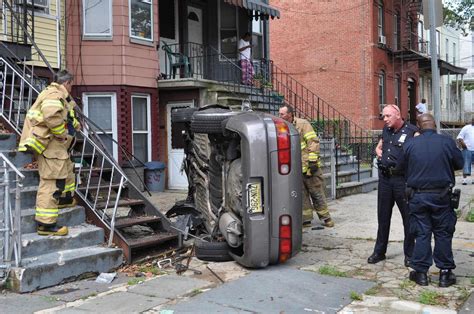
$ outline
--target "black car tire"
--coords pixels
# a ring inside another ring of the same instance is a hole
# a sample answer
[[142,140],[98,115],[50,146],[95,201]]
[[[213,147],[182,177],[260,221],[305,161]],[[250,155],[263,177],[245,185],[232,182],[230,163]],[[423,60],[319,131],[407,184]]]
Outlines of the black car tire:
[[182,108],[171,112],[171,119],[173,123],[181,123],[190,122],[193,115],[197,110],[197,108]]
[[199,239],[195,239],[195,254],[197,258],[204,261],[217,262],[225,262],[234,260],[229,253],[229,247],[226,241],[213,242],[209,242]]
[[212,108],[206,110],[195,112],[192,117],[191,122],[191,131],[196,133],[215,134],[223,134],[222,122],[227,119],[240,113],[241,112],[233,111],[221,108]]

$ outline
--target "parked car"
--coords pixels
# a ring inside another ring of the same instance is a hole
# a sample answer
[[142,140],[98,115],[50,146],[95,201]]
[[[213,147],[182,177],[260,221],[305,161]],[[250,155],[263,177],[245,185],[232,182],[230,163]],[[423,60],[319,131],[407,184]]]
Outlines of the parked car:
[[187,199],[179,202],[167,213],[167,217],[175,217],[180,229],[188,231],[198,238],[195,242],[195,254],[200,259],[210,261],[225,261],[233,259],[245,267],[261,268],[271,264],[283,263],[297,253],[301,247],[302,235],[301,154],[299,135],[294,126],[277,117],[261,112],[250,111],[238,112],[216,105],[199,109],[191,108],[180,109],[172,112],[172,122],[184,124],[185,156],[183,167],[187,175],[189,187]]

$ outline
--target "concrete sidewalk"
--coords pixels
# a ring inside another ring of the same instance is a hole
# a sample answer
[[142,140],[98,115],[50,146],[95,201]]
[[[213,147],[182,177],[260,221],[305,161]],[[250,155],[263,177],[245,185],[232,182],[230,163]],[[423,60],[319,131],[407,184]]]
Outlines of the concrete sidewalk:
[[[387,260],[374,265],[367,264],[366,259],[372,252],[377,229],[376,207],[377,190],[370,193],[350,196],[331,202],[330,207],[336,224],[335,228],[320,230],[305,230],[303,234],[303,251],[286,264],[262,270],[247,270],[233,262],[223,263],[205,263],[193,258],[189,267],[202,271],[199,275],[189,271],[178,277],[172,268],[158,269],[155,263],[124,269],[111,284],[99,284],[89,279],[21,295],[5,292],[0,295],[1,312],[30,313],[34,312],[45,313],[63,312],[68,313],[101,312],[129,313],[146,312],[150,313],[215,312],[275,312],[279,309],[289,312],[340,312],[344,313],[365,312],[453,313],[460,309],[474,289],[474,257],[468,256],[474,252],[474,223],[458,221],[453,245],[458,283],[450,288],[437,288],[437,268],[431,268],[432,282],[428,287],[420,287],[407,280],[409,270],[403,266],[403,229],[398,209],[394,210]],[[185,192],[154,193],[150,198],[164,211],[171,207],[174,202],[185,197]],[[279,297],[271,278],[298,278],[298,282],[280,286],[286,297]],[[465,208],[474,195],[474,185],[463,186],[459,185],[462,190],[461,202]],[[465,313],[472,312],[473,296],[464,307]],[[297,301],[305,307],[293,307]],[[248,293],[254,286],[258,293]],[[320,288],[304,290],[304,286]],[[248,298],[243,298],[243,288]],[[317,297],[324,297],[325,303]]]

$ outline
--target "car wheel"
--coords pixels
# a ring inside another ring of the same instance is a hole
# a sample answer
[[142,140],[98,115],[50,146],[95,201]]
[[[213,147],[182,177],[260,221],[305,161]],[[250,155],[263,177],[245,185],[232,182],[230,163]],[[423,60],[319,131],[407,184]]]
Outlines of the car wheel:
[[229,253],[229,247],[226,241],[213,241],[209,242],[204,240],[199,239],[195,239],[195,254],[197,258],[204,261],[219,262],[224,262],[233,260]]
[[192,117],[191,122],[191,131],[196,133],[217,134],[223,134],[222,122],[227,119],[240,113],[241,112],[233,111],[221,108],[212,108],[206,110],[195,112]]
[[181,108],[171,112],[171,119],[173,123],[177,123],[190,122],[193,114],[197,111],[197,108]]

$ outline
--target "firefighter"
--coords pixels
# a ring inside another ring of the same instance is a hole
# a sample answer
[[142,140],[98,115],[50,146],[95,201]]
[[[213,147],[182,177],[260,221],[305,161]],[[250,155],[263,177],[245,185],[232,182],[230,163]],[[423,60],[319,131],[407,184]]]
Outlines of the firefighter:
[[279,117],[289,122],[294,124],[300,135],[302,155],[302,170],[304,187],[303,210],[303,227],[310,227],[313,216],[313,207],[321,221],[322,220],[324,226],[329,227],[334,227],[334,222],[329,213],[326,201],[325,192],[325,186],[319,156],[320,149],[319,140],[312,126],[307,120],[294,117],[294,109],[289,105],[284,105],[279,110]]
[[70,158],[70,152],[74,143],[76,131],[80,129],[80,122],[76,119],[74,111],[75,103],[70,95],[74,76],[64,69],[55,74],[55,81],[39,94],[36,101],[28,111],[23,128],[18,150],[24,152],[30,152],[34,154],[38,162],[38,169],[40,180],[36,199],[35,218],[38,226],[36,231],[40,235],[52,235],[63,236],[68,234],[68,227],[56,225],[60,208],[71,206],[75,205],[74,198],[75,182],[73,170],[73,163]]

